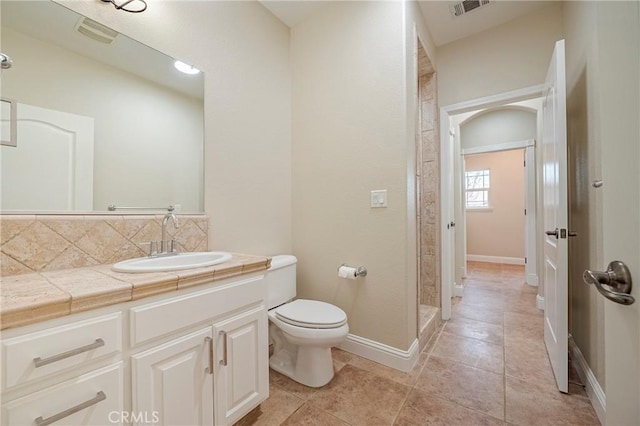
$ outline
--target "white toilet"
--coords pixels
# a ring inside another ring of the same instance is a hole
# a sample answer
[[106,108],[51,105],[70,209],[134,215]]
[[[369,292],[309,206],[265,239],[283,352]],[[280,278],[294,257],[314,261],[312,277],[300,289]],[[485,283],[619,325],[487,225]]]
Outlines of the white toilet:
[[272,369],[298,382],[311,387],[320,387],[330,382],[334,375],[331,348],[342,342],[348,335],[349,329],[345,312],[330,303],[302,299],[292,300],[296,295],[296,257],[289,255],[281,255],[272,257],[271,266],[266,275],[270,327],[269,331],[270,339],[274,345],[274,351],[269,363]]

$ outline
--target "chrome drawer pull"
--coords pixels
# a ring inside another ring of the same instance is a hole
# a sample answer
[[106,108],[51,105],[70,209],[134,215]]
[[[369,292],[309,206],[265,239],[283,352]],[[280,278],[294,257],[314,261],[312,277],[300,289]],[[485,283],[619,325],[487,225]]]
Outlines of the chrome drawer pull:
[[60,420],[84,409],[94,405],[106,399],[106,395],[103,391],[99,391],[94,398],[70,408],[52,416],[45,419],[41,416],[35,419],[36,426],[46,426],[56,422]]
[[205,339],[205,343],[209,344],[208,345],[209,355],[209,362],[208,366],[205,370],[206,373],[213,375],[214,374],[213,347],[213,340],[211,337],[207,336]]
[[67,358],[101,347],[105,345],[104,339],[99,338],[92,343],[88,345],[71,350],[66,352],[43,359],[37,357],[33,359],[36,368],[38,368],[61,360]]
[[228,360],[227,355],[228,357],[227,351],[228,353],[228,336],[227,332],[223,331],[220,331],[219,335],[223,336],[223,358],[220,362],[221,365],[226,366],[228,365]]

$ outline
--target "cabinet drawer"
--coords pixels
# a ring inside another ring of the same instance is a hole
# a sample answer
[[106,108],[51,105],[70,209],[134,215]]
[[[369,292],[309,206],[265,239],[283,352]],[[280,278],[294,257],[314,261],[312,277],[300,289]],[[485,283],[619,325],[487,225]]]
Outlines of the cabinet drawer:
[[131,344],[133,346],[150,340],[228,313],[240,308],[262,302],[266,297],[266,290],[262,275],[212,288],[131,308],[130,312]]
[[111,354],[116,354],[122,351],[122,340],[121,336],[122,322],[120,312],[83,321],[76,322],[53,328],[8,339],[2,341],[3,368],[2,381],[2,389],[4,390],[89,363],[96,359]]
[[97,370],[74,379],[2,405],[2,424],[7,426],[16,425],[34,425],[47,424],[70,425],[114,425],[121,424],[127,413],[123,413],[123,366],[122,362]]

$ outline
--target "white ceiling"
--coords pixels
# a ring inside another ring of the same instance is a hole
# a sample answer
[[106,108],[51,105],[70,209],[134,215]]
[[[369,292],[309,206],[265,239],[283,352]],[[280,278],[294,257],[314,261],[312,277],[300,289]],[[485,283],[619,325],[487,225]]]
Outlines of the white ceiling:
[[329,3],[329,1],[317,0],[257,0],[269,10],[279,19],[284,23],[291,28],[315,13],[320,8]]
[[[418,2],[432,36],[434,43],[439,46],[464,38],[487,29],[494,27],[531,12],[545,5],[548,1],[512,0],[499,0],[463,15],[459,17],[454,17],[449,10],[449,6],[459,1],[442,1],[420,0]],[[258,0],[287,26],[293,27],[315,13],[320,8],[329,3],[329,1],[317,0]]]
[[418,1],[419,5],[436,46],[440,46],[469,36],[502,24],[540,8],[549,3],[545,1],[516,0],[518,1],[496,1],[458,17],[454,17],[449,10],[449,6],[459,2],[455,1]]

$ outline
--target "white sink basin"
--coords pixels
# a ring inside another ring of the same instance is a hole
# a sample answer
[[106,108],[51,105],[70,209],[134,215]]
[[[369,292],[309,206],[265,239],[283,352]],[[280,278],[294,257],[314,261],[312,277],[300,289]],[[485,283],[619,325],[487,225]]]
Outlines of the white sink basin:
[[176,255],[136,258],[120,262],[112,266],[113,270],[119,272],[139,273],[150,272],[157,272],[181,270],[215,265],[227,261],[231,258],[231,254],[224,252],[190,252],[188,253],[180,253]]

